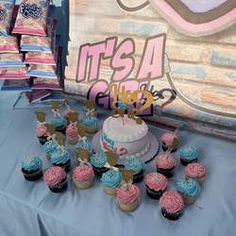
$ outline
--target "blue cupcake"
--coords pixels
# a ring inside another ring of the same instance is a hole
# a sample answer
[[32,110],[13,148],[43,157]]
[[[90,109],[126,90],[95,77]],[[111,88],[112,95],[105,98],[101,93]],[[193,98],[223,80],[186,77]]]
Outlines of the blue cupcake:
[[199,151],[195,146],[189,145],[187,146],[186,146],[180,149],[180,156],[181,164],[183,164],[185,166],[190,163],[197,162],[199,155]]
[[66,120],[63,116],[55,116],[57,117],[53,117],[51,120],[50,124],[54,127],[56,128],[54,129],[58,132],[62,132],[61,133],[65,134],[66,130],[67,121]]
[[67,151],[63,148],[58,147],[55,152],[52,153],[51,156],[50,160],[52,164],[52,165],[62,167],[65,171],[69,171],[70,169],[70,159],[68,151]]
[[93,154],[90,158],[90,162],[94,170],[95,175],[99,177],[101,177],[103,173],[104,173],[109,170],[107,169],[109,168],[105,167],[105,166],[107,162],[107,155],[103,152],[98,152],[100,153]]
[[49,158],[50,158],[51,154],[56,151],[57,147],[58,149],[58,143],[53,139],[48,140],[43,146],[42,145],[43,151],[46,153],[46,157]]
[[103,174],[100,180],[101,180],[102,184],[103,184],[103,188],[104,192],[108,194],[109,195],[115,195],[116,193],[116,188],[117,188],[121,185],[122,181],[122,175],[119,170],[110,169],[110,170],[104,173]]
[[21,163],[21,169],[26,180],[32,181],[37,180],[42,177],[42,160],[38,157],[26,157]]
[[97,132],[98,128],[98,119],[95,117],[89,117],[85,118],[82,122],[82,123],[85,127],[85,131],[90,134],[93,134]]
[[87,140],[79,142],[75,145],[75,149],[79,150],[81,148],[86,149],[89,153],[89,155],[92,155],[94,151],[93,149],[93,145]]
[[191,204],[195,202],[195,201],[199,196],[201,192],[201,188],[200,184],[196,181],[190,178],[189,179],[178,182],[176,188],[178,192],[182,195],[184,200],[186,204]]
[[133,156],[131,156],[127,158],[124,164],[125,168],[134,172],[133,181],[134,183],[138,183],[142,181],[143,179],[145,165],[144,161],[140,159]]

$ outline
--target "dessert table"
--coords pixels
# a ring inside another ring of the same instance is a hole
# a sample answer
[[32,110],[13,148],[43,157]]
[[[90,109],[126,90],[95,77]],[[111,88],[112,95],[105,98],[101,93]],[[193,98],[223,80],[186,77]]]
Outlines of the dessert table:
[[[48,163],[43,156],[42,149],[34,134],[35,124],[34,113],[35,109],[11,109],[18,95],[13,92],[0,92],[0,156],[1,160],[0,171],[0,236],[7,236],[13,235],[22,236],[75,236],[118,236],[127,235],[132,236],[153,235],[168,236],[172,235],[179,236],[234,236],[236,231],[236,202],[235,198],[236,192],[236,147],[235,143],[204,135],[185,131],[179,131],[182,144],[193,144],[199,148],[201,152],[200,160],[209,170],[200,196],[196,203],[186,208],[184,214],[178,221],[172,222],[163,218],[157,201],[149,199],[146,195],[143,182],[139,184],[142,191],[142,201],[140,207],[133,213],[125,214],[118,209],[115,198],[110,197],[103,192],[100,184],[97,179],[92,188],[82,191],[77,191],[73,186],[71,179],[71,171],[68,175],[69,181],[68,191],[61,193],[51,193],[42,180],[34,182],[25,181],[20,168],[20,161],[27,155],[38,155],[44,159],[44,167],[47,168]],[[183,177],[183,167],[179,164],[174,178],[170,180],[169,189],[173,188],[176,182]],[[155,127],[149,127],[157,137],[164,131]],[[154,161],[147,165],[146,172],[155,170]],[[75,164],[72,148],[70,152],[73,166]],[[79,103],[75,108],[80,109]],[[175,155],[179,158],[178,151]]]

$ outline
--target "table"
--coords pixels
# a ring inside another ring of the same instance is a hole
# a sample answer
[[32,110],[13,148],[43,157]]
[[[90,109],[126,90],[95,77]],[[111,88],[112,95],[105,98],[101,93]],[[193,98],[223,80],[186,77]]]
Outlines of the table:
[[[12,110],[12,106],[18,94],[11,92],[1,92],[0,97],[0,156],[1,160],[0,171],[0,236],[7,236],[66,236],[120,236],[127,235],[132,236],[153,235],[168,236],[172,235],[181,236],[234,236],[236,231],[236,202],[235,198],[236,192],[236,148],[235,143],[199,134],[191,133],[187,131],[180,131],[180,135],[182,144],[188,143],[196,145],[201,151],[201,162],[208,167],[208,175],[203,187],[203,192],[195,204],[187,208],[181,219],[175,222],[171,222],[163,218],[160,213],[160,209],[157,201],[149,199],[145,194],[143,183],[139,184],[142,190],[142,202],[140,206],[134,213],[126,214],[120,211],[117,207],[115,199],[104,194],[98,181],[96,181],[91,189],[78,192],[72,185],[69,175],[69,187],[67,191],[61,194],[57,194],[50,192],[42,180],[35,182],[25,181],[20,169],[20,160],[27,155],[43,155],[42,150],[34,134],[35,122],[33,115],[34,109]],[[173,188],[174,182],[183,176],[183,168],[180,164],[176,176],[171,182],[169,189]],[[152,132],[158,136],[163,130],[156,128],[152,128]],[[155,169],[152,161],[147,167],[147,172]],[[46,168],[48,163],[44,160]],[[71,150],[71,155],[73,159],[73,154]]]

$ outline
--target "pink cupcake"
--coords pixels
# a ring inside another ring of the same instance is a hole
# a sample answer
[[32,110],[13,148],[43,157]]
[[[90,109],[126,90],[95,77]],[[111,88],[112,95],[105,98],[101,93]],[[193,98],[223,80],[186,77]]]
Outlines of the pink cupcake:
[[165,192],[160,199],[160,203],[162,215],[166,218],[170,220],[177,220],[183,214],[184,208],[184,202],[182,196],[176,191],[167,191],[169,192]]
[[66,130],[66,134],[67,140],[69,144],[76,144],[78,141],[78,133],[79,135],[77,125],[75,123],[71,123],[67,128]]
[[140,190],[138,187],[138,186],[131,184],[126,184],[117,189],[117,199],[119,207],[122,211],[127,212],[131,212],[135,210],[139,205],[140,201]]
[[179,140],[176,134],[172,132],[165,132],[167,133],[163,133],[160,138],[162,144],[162,148],[165,152],[166,151],[170,148],[172,148],[172,151],[170,152],[175,152],[177,149],[177,145],[178,147]]
[[148,173],[145,177],[146,192],[149,197],[153,199],[157,199],[157,200],[161,197],[163,193],[167,188],[168,182],[167,178],[163,175],[159,173],[153,172],[152,173]]
[[203,181],[204,181],[206,173],[206,169],[205,166],[199,163],[192,163],[188,164],[185,168],[185,177],[186,179],[191,178],[197,181],[198,181],[201,185]]
[[48,135],[47,129],[44,123],[38,123],[36,129],[36,135],[40,143],[40,144],[44,145],[47,141]]
[[167,154],[161,154],[157,156],[156,162],[157,172],[161,173],[162,174],[168,178],[172,177],[173,175],[173,171],[177,164],[177,161],[174,155],[166,153]]
[[67,189],[67,177],[66,173],[64,169],[60,167],[54,166],[55,167],[51,167],[45,172],[44,177],[44,182],[48,185],[49,189],[53,192],[61,192]]
[[73,170],[73,181],[77,189],[85,189],[89,188],[92,184],[94,179],[94,172],[92,166],[88,164],[84,164],[77,167]]

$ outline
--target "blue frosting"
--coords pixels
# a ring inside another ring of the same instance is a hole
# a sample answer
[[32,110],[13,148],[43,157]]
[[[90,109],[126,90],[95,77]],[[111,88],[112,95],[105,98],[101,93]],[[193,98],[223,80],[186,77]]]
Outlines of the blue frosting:
[[200,184],[196,181],[190,178],[189,179],[179,182],[178,182],[176,187],[177,191],[181,193],[182,194],[193,197],[198,197],[200,195],[201,189]]
[[93,145],[89,142],[87,140],[84,142],[78,142],[75,147],[77,149],[83,148],[87,149],[87,150],[91,156],[92,152],[93,154]]
[[36,157],[28,157],[24,159],[21,163],[21,167],[23,170],[30,171],[34,171],[38,170],[42,168],[42,160],[40,158]]
[[122,176],[120,172],[112,169],[104,173],[103,174],[100,180],[101,180],[102,184],[106,187],[113,188],[119,187],[122,181]]
[[65,118],[61,116],[62,117],[53,117],[51,120],[51,124],[55,127],[57,127],[66,126],[66,122]]
[[50,154],[52,154],[57,149],[58,145],[56,141],[51,139],[52,140],[47,141],[42,147],[45,153]]
[[126,103],[124,103],[120,101],[118,101],[117,104],[117,109],[124,110],[128,110],[129,109],[129,105]]
[[98,125],[98,119],[95,117],[88,117],[82,121],[82,124],[86,126],[93,126],[97,127]]
[[101,140],[103,144],[104,145],[105,145],[110,149],[115,149],[115,142],[110,138],[109,138],[103,131],[101,135]]
[[65,150],[63,150],[59,148],[54,152],[52,153],[51,157],[50,161],[51,159],[51,162],[53,165],[64,164],[70,159],[69,157],[69,153]]
[[135,173],[136,174],[143,170],[145,168],[145,164],[143,160],[142,162],[142,160],[132,156],[128,157],[125,163],[125,165],[124,163],[126,169],[134,171]]
[[107,161],[107,155],[105,153],[101,152],[94,154],[90,157],[90,163],[95,167],[100,168],[104,167]]
[[181,149],[180,150],[180,154],[181,158],[185,159],[186,160],[191,161],[197,159],[199,155],[199,151],[196,147],[189,145],[190,146],[186,146]]

